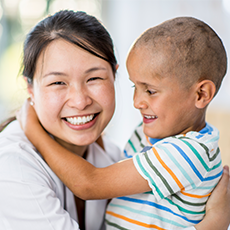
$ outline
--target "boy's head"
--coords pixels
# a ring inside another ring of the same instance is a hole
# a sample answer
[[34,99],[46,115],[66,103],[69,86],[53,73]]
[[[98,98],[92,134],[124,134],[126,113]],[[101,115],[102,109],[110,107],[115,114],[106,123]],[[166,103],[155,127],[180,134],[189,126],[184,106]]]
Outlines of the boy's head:
[[[223,78],[226,72],[227,62],[226,53],[223,45],[220,39],[217,35],[208,25],[201,21],[190,17],[180,17],[165,22],[144,32],[136,41],[131,49],[127,59],[127,67],[131,81],[135,83],[134,103],[135,107],[139,109],[143,115],[144,127],[144,132],[149,136],[155,138],[162,138],[168,136],[186,132],[192,130],[198,131],[204,127],[205,123],[205,111],[207,106],[219,89]],[[159,131],[157,128],[157,123],[159,126]]]

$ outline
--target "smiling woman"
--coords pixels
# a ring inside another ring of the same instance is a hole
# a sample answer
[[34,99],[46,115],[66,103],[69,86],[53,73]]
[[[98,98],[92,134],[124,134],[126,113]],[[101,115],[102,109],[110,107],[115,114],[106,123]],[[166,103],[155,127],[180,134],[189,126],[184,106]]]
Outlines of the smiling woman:
[[[60,142],[65,143],[65,147],[71,150],[76,146],[86,146],[94,142],[100,135],[112,117],[115,109],[114,86],[114,77],[111,66],[108,62],[61,38],[51,42],[38,58],[35,72],[33,80],[33,84],[28,84],[28,90],[34,103],[34,107],[41,123],[49,133],[54,134],[54,139]],[[83,156],[86,147],[78,150],[77,154]]]
[[[38,23],[29,33],[24,44],[23,75],[34,107],[42,125],[46,130],[57,142],[70,151],[83,157],[97,167],[104,167],[120,160],[120,150],[108,140],[100,136],[102,132],[112,117],[115,109],[114,82],[117,64],[113,49],[113,44],[109,34],[96,18],[83,12],[61,11]],[[78,229],[96,230],[103,229],[104,223],[104,216],[107,200],[83,201],[72,194],[57,177],[34,147],[28,140],[17,121],[13,121],[0,133],[0,166],[0,182],[0,229],[37,230],[48,230],[52,229],[59,230],[67,229],[71,230]]]

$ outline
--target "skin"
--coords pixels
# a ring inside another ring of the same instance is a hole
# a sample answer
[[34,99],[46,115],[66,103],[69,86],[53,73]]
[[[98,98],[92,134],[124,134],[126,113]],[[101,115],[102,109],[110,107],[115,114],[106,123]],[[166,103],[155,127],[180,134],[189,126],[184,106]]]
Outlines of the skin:
[[[206,80],[194,83],[189,90],[182,88],[180,83],[174,78],[170,79],[166,76],[162,76],[159,70],[164,66],[167,61],[167,57],[163,56],[160,60],[156,58],[151,57],[151,63],[147,61],[149,58],[145,49],[141,51],[131,50],[127,60],[127,67],[131,80],[135,83],[134,106],[139,109],[143,116],[144,128],[144,132],[149,136],[153,138],[163,138],[170,135],[185,133],[192,130],[200,131],[205,125],[204,115],[207,105],[212,99],[215,93],[215,85],[210,81]],[[141,177],[134,166],[132,160],[126,160],[115,164],[105,168],[96,168],[83,159],[61,147],[43,131],[39,123],[34,110],[26,103],[22,111],[23,114],[21,122],[27,136],[43,155],[45,159],[53,170],[68,187],[79,197],[83,199],[96,199],[111,198],[121,196],[146,192],[150,190],[146,180]],[[204,225],[200,224],[197,229],[203,229],[207,226],[211,227],[211,225]],[[146,58],[146,64],[142,65],[139,63],[144,63],[142,58]],[[124,174],[130,176],[123,177]]]
[[[170,61],[167,55],[149,57],[144,47],[140,47],[131,51],[127,60],[127,67],[131,80],[135,83],[134,104],[143,114],[144,131],[149,137],[156,138],[163,138],[168,136],[187,132],[191,130],[199,130],[203,128],[205,124],[203,117],[206,107],[212,98],[215,92],[214,84],[210,81],[195,82],[189,91],[180,87],[180,83],[176,78],[170,79],[166,76],[159,76],[159,71],[166,63]],[[26,134],[42,154],[53,170],[60,178],[73,192],[77,196],[85,200],[92,199],[105,199],[134,194],[146,192],[151,190],[146,180],[139,174],[134,165],[132,158],[104,168],[95,168],[94,166],[73,154],[69,153],[66,149],[59,147],[55,141],[50,138],[39,125],[35,113],[33,122],[30,117],[26,117],[26,127],[23,125]],[[157,115],[157,118],[151,119],[146,119],[145,115]],[[153,95],[149,93],[154,85],[156,91]],[[37,132],[30,132],[31,127]],[[173,106],[168,105],[168,99]],[[187,112],[191,106],[191,112]],[[123,175],[129,175],[125,179]],[[146,58],[144,62],[141,58]],[[143,63],[143,69],[140,63]],[[147,61],[151,58],[151,62]],[[150,129],[154,128],[154,132]],[[173,91],[172,87],[176,88]],[[200,119],[202,121],[195,121]]]
[[184,134],[190,131],[199,131],[205,127],[205,113],[206,107],[213,97],[215,90],[215,85],[210,81],[195,82],[190,88],[182,87],[176,75],[166,70],[172,61],[167,51],[163,49],[155,53],[148,52],[149,46],[140,46],[140,47],[133,49],[128,56],[127,65],[127,69],[129,73],[130,79],[134,84],[135,89],[134,94],[134,106],[140,111],[143,118],[143,130],[146,135],[152,138],[161,139],[168,136],[173,136],[179,134]]
[[[41,123],[46,130],[53,135],[55,140],[67,149],[81,156],[83,155],[88,145],[97,140],[112,117],[115,109],[114,78],[110,64],[102,59],[95,56],[72,44],[62,39],[58,39],[50,43],[38,58],[33,83],[33,85],[28,85],[28,90],[34,104],[34,108]],[[92,120],[84,124],[74,125],[67,121],[67,118],[71,118],[86,117],[91,115],[96,117]]]

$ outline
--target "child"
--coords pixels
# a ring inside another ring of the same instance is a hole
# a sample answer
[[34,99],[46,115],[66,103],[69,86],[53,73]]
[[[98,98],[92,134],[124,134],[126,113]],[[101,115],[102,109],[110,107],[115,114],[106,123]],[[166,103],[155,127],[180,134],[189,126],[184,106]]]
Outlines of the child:
[[225,50],[220,39],[212,29],[203,22],[191,17],[180,17],[165,22],[155,27],[149,29],[140,36],[132,47],[127,59],[127,67],[130,79],[135,85],[134,100],[134,106],[139,109],[143,117],[143,124],[137,128],[126,146],[124,153],[128,159],[105,168],[96,168],[81,158],[60,147],[39,125],[32,109],[27,108],[27,116],[22,123],[26,134],[31,141],[38,149],[53,170],[68,187],[79,197],[83,199],[117,198],[112,200],[108,207],[106,217],[107,227],[113,229],[177,229],[198,224],[205,214],[205,205],[209,195],[221,177],[222,171],[221,158],[218,144],[219,134],[217,129],[205,122],[205,114],[208,105],[218,91],[226,71],[227,60]]

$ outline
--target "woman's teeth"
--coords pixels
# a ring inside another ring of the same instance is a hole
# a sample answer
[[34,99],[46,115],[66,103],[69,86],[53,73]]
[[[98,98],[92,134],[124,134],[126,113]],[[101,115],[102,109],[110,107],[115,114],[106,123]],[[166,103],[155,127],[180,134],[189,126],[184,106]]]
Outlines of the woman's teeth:
[[154,119],[158,117],[154,115],[153,116],[145,115],[144,117],[147,119]]
[[91,121],[93,119],[94,115],[88,115],[90,116],[76,117],[69,117],[65,119],[70,123],[74,125],[81,125]]

